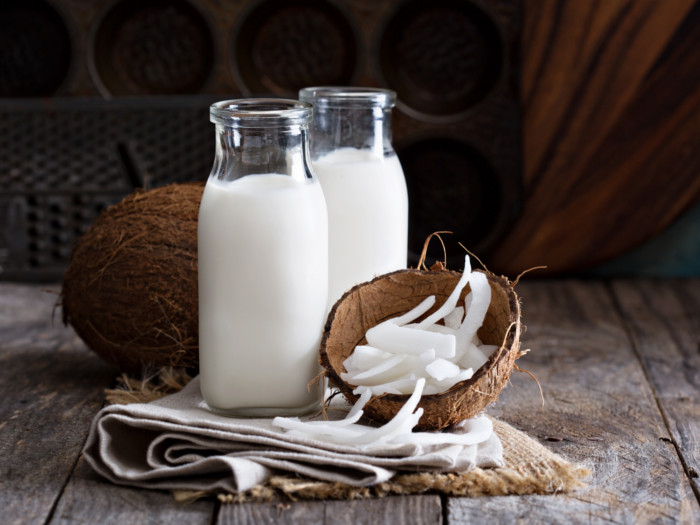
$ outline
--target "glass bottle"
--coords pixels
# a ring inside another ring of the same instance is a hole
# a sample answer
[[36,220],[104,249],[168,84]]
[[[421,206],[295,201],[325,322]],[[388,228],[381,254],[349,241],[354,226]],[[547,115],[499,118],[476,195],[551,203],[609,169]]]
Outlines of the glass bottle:
[[213,168],[205,187],[200,206],[198,232],[200,377],[202,395],[213,412],[234,416],[261,416],[301,414],[319,407],[322,388],[307,388],[319,373],[318,350],[327,306],[327,214],[323,191],[309,166],[308,127],[312,113],[311,104],[281,99],[245,99],[219,102],[211,106],[210,117],[216,128],[216,153]]
[[312,103],[314,107],[314,116],[311,128],[311,153],[313,169],[322,186],[328,208],[329,220],[329,307],[354,285],[371,279],[375,276],[406,267],[408,236],[408,197],[405,178],[400,163],[391,143],[391,112],[396,100],[395,92],[383,89],[344,87],[306,87],[299,92],[300,100]]

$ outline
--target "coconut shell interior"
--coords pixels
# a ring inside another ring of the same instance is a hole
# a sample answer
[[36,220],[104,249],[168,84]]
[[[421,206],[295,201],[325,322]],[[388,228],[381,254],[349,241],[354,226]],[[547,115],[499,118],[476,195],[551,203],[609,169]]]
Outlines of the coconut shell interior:
[[[368,329],[386,320],[407,312],[430,295],[436,295],[436,304],[424,317],[428,316],[447,299],[460,277],[460,273],[439,268],[428,271],[409,269],[386,274],[352,288],[335,304],[329,315],[323,336],[320,351],[321,363],[329,380],[339,388],[348,401],[354,403],[358,397],[351,392],[356,387],[342,380],[339,374],[346,371],[342,363],[353,351],[356,345],[366,343],[365,334]],[[507,382],[515,361],[520,355],[520,309],[518,299],[507,279],[487,273],[492,292],[492,299],[483,324],[478,333],[483,343],[500,346],[470,380],[459,383],[444,393],[423,396],[419,405],[425,410],[417,427],[422,430],[438,430],[474,416],[495,400]],[[365,407],[365,415],[374,421],[381,423],[390,420],[407,400],[408,395],[386,394],[372,399]],[[462,292],[458,304],[463,306],[465,296],[470,292],[468,284]]]

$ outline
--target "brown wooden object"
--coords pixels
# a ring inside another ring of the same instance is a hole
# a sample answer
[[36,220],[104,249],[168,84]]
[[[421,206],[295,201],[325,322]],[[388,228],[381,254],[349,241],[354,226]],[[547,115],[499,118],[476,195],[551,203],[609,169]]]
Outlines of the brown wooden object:
[[489,267],[512,276],[533,265],[547,265],[551,274],[581,269],[621,254],[664,229],[700,197],[700,3],[690,0],[607,0],[603,2],[587,2],[552,0],[526,0],[524,6],[521,91],[524,111],[524,205],[521,217],[490,255]]

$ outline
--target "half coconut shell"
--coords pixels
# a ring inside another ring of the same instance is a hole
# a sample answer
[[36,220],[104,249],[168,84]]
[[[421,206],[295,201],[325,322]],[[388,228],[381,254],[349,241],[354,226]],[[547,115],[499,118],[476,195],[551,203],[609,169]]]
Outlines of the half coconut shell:
[[[430,295],[436,295],[436,305],[422,317],[427,317],[445,301],[457,284],[461,273],[444,269],[439,263],[428,271],[412,269],[398,271],[380,276],[371,281],[353,287],[332,308],[325,327],[320,349],[320,359],[327,377],[352,404],[359,398],[353,392],[355,386],[345,382],[339,375],[345,371],[343,361],[348,358],[358,344],[366,344],[365,334],[368,329],[386,320],[400,315],[412,309]],[[520,348],[521,323],[518,297],[507,279],[486,273],[492,292],[492,298],[483,324],[477,333],[483,343],[499,347],[470,379],[459,383],[443,393],[422,396],[419,406],[425,410],[417,427],[421,430],[439,430],[474,416],[496,400],[507,382],[516,359],[521,355]],[[408,399],[408,395],[385,394],[371,399],[364,409],[365,415],[372,420],[381,423],[389,421]],[[461,294],[458,304],[464,306],[464,298],[470,291],[468,284]]]

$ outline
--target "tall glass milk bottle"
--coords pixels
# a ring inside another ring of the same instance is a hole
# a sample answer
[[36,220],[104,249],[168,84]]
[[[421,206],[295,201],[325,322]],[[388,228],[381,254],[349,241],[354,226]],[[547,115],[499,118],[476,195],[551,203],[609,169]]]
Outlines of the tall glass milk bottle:
[[328,286],[327,210],[322,190],[310,167],[308,129],[312,114],[311,105],[304,102],[275,99],[246,99],[219,102],[211,106],[210,117],[216,128],[216,155],[212,171],[205,186],[199,213],[198,235],[200,380],[203,398],[214,412],[232,416],[262,416],[302,414],[320,405],[322,389],[308,387],[319,374],[318,350],[326,313]]
[[408,197],[405,179],[400,163],[391,143],[391,112],[397,96],[393,91],[380,89],[341,87],[308,87],[299,91],[300,100],[313,103],[314,116],[311,128],[311,152],[313,169],[322,186],[328,208],[329,230],[329,308],[348,290],[356,284],[369,280],[378,275],[407,267]]

